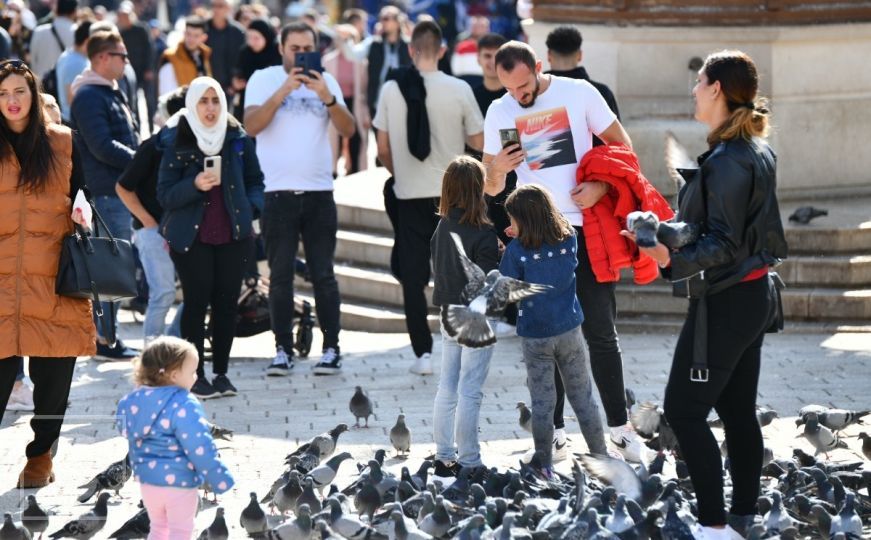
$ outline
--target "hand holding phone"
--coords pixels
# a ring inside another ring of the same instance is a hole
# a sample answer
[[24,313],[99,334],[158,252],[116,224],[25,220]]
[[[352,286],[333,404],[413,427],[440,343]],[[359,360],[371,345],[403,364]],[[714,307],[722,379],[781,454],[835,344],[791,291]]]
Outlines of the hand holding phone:
[[501,144],[502,148],[515,144],[519,146],[521,145],[519,133],[517,129],[513,128],[509,128],[507,129],[500,129],[499,131]]
[[303,69],[303,74],[308,76],[310,71],[314,71],[320,73],[324,71],[321,62],[321,56],[319,52],[302,52],[300,53],[296,53],[294,63],[295,67],[299,67]]
[[221,156],[210,156],[205,158],[204,163],[204,172],[212,174],[215,178],[214,185],[221,185]]

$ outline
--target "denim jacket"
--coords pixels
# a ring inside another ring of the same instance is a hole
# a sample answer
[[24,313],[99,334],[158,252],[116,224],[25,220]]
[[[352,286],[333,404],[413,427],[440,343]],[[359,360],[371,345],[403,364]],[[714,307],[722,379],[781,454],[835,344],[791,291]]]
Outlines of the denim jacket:
[[575,328],[583,322],[583,314],[576,294],[577,238],[573,235],[556,245],[543,244],[538,250],[530,250],[523,247],[519,240],[515,239],[508,244],[502,259],[499,270],[503,275],[536,284],[551,285],[552,289],[544,293],[521,300],[518,307],[517,334],[522,337],[533,338],[544,338],[557,336]]
[[[163,152],[158,180],[157,193],[158,200],[164,211],[160,226],[160,232],[172,249],[180,253],[188,251],[196,238],[208,196],[194,185],[196,175],[203,171],[205,155],[197,146],[186,120],[182,117],[177,127],[161,130],[159,145]],[[236,121],[231,119],[221,154],[222,160],[221,185],[212,189],[222,189],[234,240],[250,237],[253,233],[252,222],[263,207],[264,177],[257,158],[253,141]]]
[[234,479],[218,456],[202,407],[198,400],[186,390],[175,386],[140,387],[126,396],[119,402],[117,412],[117,426],[122,435],[128,440],[130,457],[135,475],[139,482],[148,485],[196,489],[206,480],[215,493],[222,493],[233,487]]

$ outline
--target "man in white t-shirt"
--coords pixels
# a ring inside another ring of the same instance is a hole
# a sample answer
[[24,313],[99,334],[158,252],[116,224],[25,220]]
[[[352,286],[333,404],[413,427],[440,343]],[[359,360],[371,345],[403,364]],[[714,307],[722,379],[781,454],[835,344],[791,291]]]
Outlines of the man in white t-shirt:
[[[564,215],[576,229],[579,248],[576,274],[577,294],[584,313],[583,332],[589,348],[592,371],[605,409],[612,441],[628,460],[638,461],[645,455],[640,441],[628,423],[622,368],[622,359],[615,325],[616,313],[615,283],[598,283],[592,270],[584,241],[582,209],[594,206],[609,188],[602,182],[586,182],[578,186],[576,180],[577,167],[586,152],[592,148],[592,136],[596,135],[607,143],[621,143],[631,146],[629,137],[598,91],[589,82],[542,74],[542,65],[529,45],[514,41],[502,45],[496,55],[496,73],[508,93],[492,103],[486,115],[483,161],[489,172],[484,192],[498,196],[505,188],[505,176],[512,170],[517,173],[518,185],[537,183],[547,188]],[[499,129],[518,129],[521,144],[502,147]],[[565,444],[565,434],[558,431],[555,435],[555,449],[560,452]]]
[[315,296],[317,316],[323,335],[323,355],[313,369],[315,374],[337,374],[341,368],[339,345],[340,317],[340,296],[333,268],[337,226],[337,212],[333,196],[332,153],[328,135],[330,123],[342,136],[351,137],[355,131],[355,120],[345,105],[339,85],[331,75],[295,66],[296,54],[318,51],[315,30],[303,23],[291,23],[282,28],[280,46],[284,65],[257,70],[251,77],[246,88],[244,122],[249,135],[256,137],[256,150],[265,178],[265,201],[261,224],[270,270],[269,298],[272,327],[276,342],[276,357],[267,369],[267,375],[285,376],[293,365],[293,285],[296,255],[301,237]]
[[[479,151],[483,142],[483,120],[471,88],[462,80],[446,75],[438,70],[438,61],[445,54],[440,27],[432,21],[422,21],[414,27],[410,48],[415,67],[398,71],[395,80],[387,81],[382,88],[373,125],[377,130],[378,157],[395,178],[392,188],[396,198],[396,207],[394,227],[397,277],[403,288],[406,323],[416,360],[410,371],[423,375],[432,374],[431,355],[433,340],[427,322],[428,307],[424,292],[430,278],[430,240],[438,223],[437,211],[444,171],[453,159],[464,152],[465,143]],[[414,99],[425,90],[425,100]],[[425,124],[429,129],[420,129]]]

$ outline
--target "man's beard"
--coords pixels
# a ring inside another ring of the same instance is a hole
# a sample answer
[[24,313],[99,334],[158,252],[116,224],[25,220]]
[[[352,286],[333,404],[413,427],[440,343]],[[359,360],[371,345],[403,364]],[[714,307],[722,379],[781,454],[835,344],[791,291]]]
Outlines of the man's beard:
[[531,100],[527,103],[523,103],[518,100],[518,104],[523,108],[530,108],[535,105],[536,100],[540,90],[540,79],[536,74],[536,81],[534,90],[532,94]]

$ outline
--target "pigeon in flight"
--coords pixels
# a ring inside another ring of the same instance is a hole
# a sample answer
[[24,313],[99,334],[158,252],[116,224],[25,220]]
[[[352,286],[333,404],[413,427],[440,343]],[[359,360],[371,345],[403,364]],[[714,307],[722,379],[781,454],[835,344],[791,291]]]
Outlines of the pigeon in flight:
[[454,242],[468,282],[463,292],[463,299],[469,302],[469,306],[459,305],[450,305],[442,311],[442,322],[448,335],[462,345],[472,348],[481,348],[494,344],[497,339],[487,317],[499,316],[509,304],[546,291],[553,287],[545,285],[533,284],[501,275],[499,271],[494,269],[487,274],[467,256],[459,236],[451,233]]

